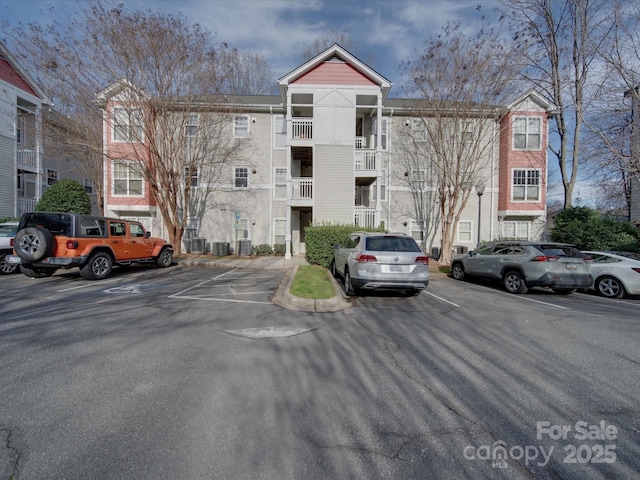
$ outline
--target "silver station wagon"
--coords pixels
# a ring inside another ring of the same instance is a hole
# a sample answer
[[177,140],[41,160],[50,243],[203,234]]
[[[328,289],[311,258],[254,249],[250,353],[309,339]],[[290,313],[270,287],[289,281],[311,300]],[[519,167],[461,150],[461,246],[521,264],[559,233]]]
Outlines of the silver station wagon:
[[548,287],[558,294],[571,294],[578,288],[582,289],[590,286],[593,280],[589,266],[583,259],[584,255],[572,245],[559,243],[543,242],[518,242],[512,241],[486,244],[467,254],[455,256],[451,263],[451,271],[454,279],[461,280],[468,276],[482,277],[502,282],[506,290],[511,293],[526,293],[530,287]]
[[334,276],[343,278],[345,294],[352,296],[361,290],[390,289],[396,289],[405,290],[406,295],[416,295],[429,285],[429,259],[412,237],[404,234],[393,234],[362,232],[354,232],[348,236],[344,243],[335,246],[334,258],[331,268]]

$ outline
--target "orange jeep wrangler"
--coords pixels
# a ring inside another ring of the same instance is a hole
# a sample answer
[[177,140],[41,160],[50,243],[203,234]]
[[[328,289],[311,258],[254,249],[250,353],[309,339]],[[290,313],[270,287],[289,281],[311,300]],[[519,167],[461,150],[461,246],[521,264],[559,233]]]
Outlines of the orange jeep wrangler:
[[57,269],[79,267],[81,276],[89,280],[99,280],[108,277],[114,265],[129,265],[134,262],[146,263],[153,262],[159,267],[168,267],[172,264],[173,250],[172,245],[159,238],[152,238],[139,222],[120,219],[77,214],[36,212],[23,214],[14,241],[14,255],[7,257],[8,262],[18,264],[23,274],[30,277],[39,278],[51,276]]

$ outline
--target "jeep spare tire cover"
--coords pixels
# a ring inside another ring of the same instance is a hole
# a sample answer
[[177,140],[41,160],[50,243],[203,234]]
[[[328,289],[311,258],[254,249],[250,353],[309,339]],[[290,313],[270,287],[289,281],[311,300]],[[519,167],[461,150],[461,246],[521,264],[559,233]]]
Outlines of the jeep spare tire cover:
[[40,260],[50,255],[54,245],[54,239],[53,235],[49,230],[35,227],[27,227],[17,232],[14,242],[14,247],[17,254],[21,259],[32,262]]

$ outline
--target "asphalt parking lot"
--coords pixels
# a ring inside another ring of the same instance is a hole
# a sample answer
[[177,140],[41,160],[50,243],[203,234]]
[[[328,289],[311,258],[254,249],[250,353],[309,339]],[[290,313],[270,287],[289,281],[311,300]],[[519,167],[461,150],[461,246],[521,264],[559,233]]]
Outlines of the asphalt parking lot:
[[[319,478],[533,478],[566,479],[632,478],[640,469],[640,372],[640,320],[638,299],[609,300],[588,294],[560,296],[536,288],[526,295],[510,295],[497,286],[436,277],[419,297],[408,297],[392,292],[377,292],[357,297],[350,307],[337,312],[300,312],[270,303],[286,272],[282,269],[176,266],[164,269],[136,266],[119,271],[104,281],[85,281],[75,271],[59,272],[51,278],[33,279],[18,275],[0,278],[0,430],[5,448],[0,450],[0,478],[28,479],[63,478],[253,478],[276,479]],[[555,426],[599,426],[603,422],[618,432],[612,440],[536,438],[538,425]],[[502,465],[482,458],[482,449],[502,441],[513,454]],[[518,457],[518,448],[532,451],[551,453],[548,460]],[[615,461],[598,463],[600,447],[615,454]],[[582,461],[571,463],[571,446],[579,450]]]

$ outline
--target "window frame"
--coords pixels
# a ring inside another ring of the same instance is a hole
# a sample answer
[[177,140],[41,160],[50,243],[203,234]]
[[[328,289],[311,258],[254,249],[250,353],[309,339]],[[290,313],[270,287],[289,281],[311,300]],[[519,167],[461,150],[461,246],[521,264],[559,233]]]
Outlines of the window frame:
[[[144,142],[143,115],[141,107],[126,108],[122,106],[113,106],[111,114],[111,140],[115,143],[140,143]],[[131,133],[137,129],[138,139]],[[123,112],[124,116],[120,118],[118,112]],[[124,120],[123,124],[118,123],[119,119]],[[123,138],[117,138],[119,133]]]
[[59,174],[58,170],[47,168],[46,171],[46,184],[47,186],[51,186],[55,184],[59,179]]
[[[542,197],[541,184],[542,170],[538,168],[512,168],[511,177],[511,187],[510,198],[512,202],[525,203],[536,203],[540,202]],[[519,179],[525,182],[516,184],[516,172],[523,172],[524,174],[523,178]],[[537,194],[535,199],[529,198],[529,190],[535,187],[537,190]],[[516,198],[516,187],[520,188],[524,188],[522,198]],[[530,174],[535,172],[537,183],[529,183],[530,179],[532,178]]]
[[[542,117],[538,116],[530,116],[520,115],[514,117],[512,123],[512,149],[515,151],[542,151],[542,128],[543,126]],[[516,146],[516,135],[524,135],[524,146]],[[536,121],[538,130],[537,132],[530,132],[530,122]],[[530,138],[535,135],[538,137],[536,146],[530,145]],[[524,122],[524,133],[517,131],[521,128],[517,124],[520,122]]]
[[[456,238],[457,243],[473,243],[473,220],[459,220],[456,230]],[[468,230],[463,230],[461,227],[468,224]],[[463,238],[463,234],[464,236],[468,235],[468,238]]]
[[[140,198],[144,197],[145,189],[145,181],[141,172],[139,173],[139,177],[131,177],[130,173],[132,172],[136,173],[136,169],[132,167],[137,162],[130,160],[116,160],[112,163],[111,180],[111,193],[113,196],[124,197],[133,197]],[[126,180],[127,188],[127,193],[116,193],[116,179],[121,181]],[[126,166],[127,177],[116,177],[116,166],[119,165]],[[140,193],[131,193],[131,181],[140,181]]]
[[[507,221],[503,221],[501,226],[502,238],[506,238],[520,240],[524,240],[528,241],[530,236],[531,228],[531,222],[525,221],[509,220]],[[526,236],[518,235],[519,227],[523,227],[521,226],[525,226]],[[513,226],[513,235],[510,235],[511,232],[507,232],[506,229],[511,226]]]
[[[274,167],[274,200],[287,200],[287,175],[288,169],[285,167]],[[282,187],[284,187],[284,196],[278,196],[278,192],[282,190]],[[278,175],[284,175],[284,178]]]
[[[273,220],[274,241],[274,245],[282,244],[282,245],[286,244],[287,222],[286,217],[275,217]],[[277,239],[282,236],[282,242],[278,242]]]
[[[250,138],[250,125],[251,123],[249,114],[234,114],[233,119],[233,138]],[[246,119],[246,135],[238,135],[239,131],[244,131],[244,128],[239,130],[238,125],[238,120],[242,118]]]
[[[287,134],[287,121],[285,115],[274,115],[274,149],[278,149],[278,150],[286,148]],[[282,142],[282,146],[278,144]],[[280,127],[278,124],[281,122]],[[281,142],[279,142],[280,138]]]
[[[250,188],[249,177],[249,167],[244,167],[238,166],[240,167],[233,167],[233,176],[234,180],[233,187],[235,189],[242,190]],[[247,184],[243,186],[238,184],[238,180],[244,178]],[[246,177],[238,176],[240,170],[246,170]]]

